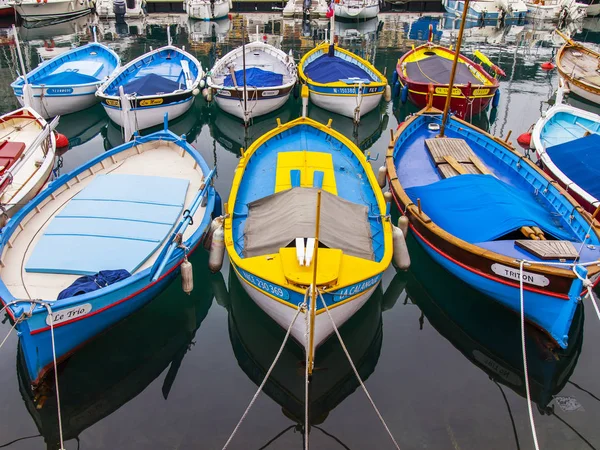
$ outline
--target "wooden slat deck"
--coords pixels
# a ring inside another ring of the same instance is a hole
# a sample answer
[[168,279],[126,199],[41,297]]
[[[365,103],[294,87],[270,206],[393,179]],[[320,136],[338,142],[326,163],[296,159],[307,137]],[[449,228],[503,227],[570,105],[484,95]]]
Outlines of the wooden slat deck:
[[571,242],[567,241],[534,240],[516,240],[515,244],[536,256],[544,260],[555,259],[574,259],[578,257],[578,253],[574,246]]
[[434,138],[425,140],[426,147],[429,151],[443,178],[448,178],[462,174],[489,174],[491,173],[463,139],[451,138]]

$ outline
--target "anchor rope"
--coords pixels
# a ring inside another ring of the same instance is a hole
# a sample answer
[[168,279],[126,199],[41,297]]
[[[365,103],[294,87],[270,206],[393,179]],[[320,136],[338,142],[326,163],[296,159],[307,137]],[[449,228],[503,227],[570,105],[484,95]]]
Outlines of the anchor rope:
[[257,399],[263,388],[269,378],[271,373],[279,359],[287,342],[294,324],[299,315],[304,309],[306,306],[306,295],[302,304],[299,304],[296,312],[287,330],[282,343],[275,357],[264,378],[236,426],[228,439],[222,449],[225,450],[229,445]]
[[[15,328],[16,324],[30,316],[34,309],[34,305],[38,305],[44,307],[47,311],[49,320],[54,371],[55,385],[57,408],[57,414],[59,433],[60,450],[65,450],[64,445],[62,419],[58,378],[57,360],[56,353],[54,327],[54,320],[51,307],[49,303],[39,300],[29,299],[31,300],[16,300],[6,303],[0,311],[0,315],[10,306],[22,303],[31,303],[30,311],[27,313],[23,313],[15,322],[9,333]],[[7,335],[2,343],[1,347],[9,336]]]
[[388,426],[372,398],[359,374],[357,369],[354,363],[342,338],[324,299],[320,290],[317,290],[318,293],[324,308],[332,324],[332,326],[337,337],[354,373],[373,408],[397,450],[400,450],[399,445],[395,439]]
[[[305,338],[306,342],[305,349],[305,415],[304,438],[304,449],[309,450],[309,430],[310,426],[309,417],[309,347],[310,338],[309,340],[310,331],[309,316],[310,312],[307,308],[307,312],[305,315]],[[305,293],[305,303],[308,298],[309,292],[311,291],[311,287],[308,287]]]

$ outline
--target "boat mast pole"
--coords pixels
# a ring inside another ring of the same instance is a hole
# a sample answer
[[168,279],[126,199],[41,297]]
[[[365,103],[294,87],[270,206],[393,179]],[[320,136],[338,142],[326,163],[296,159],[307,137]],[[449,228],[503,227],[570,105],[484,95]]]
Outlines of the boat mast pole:
[[441,127],[439,137],[444,137],[445,127],[447,121],[449,109],[451,101],[454,82],[460,51],[462,40],[463,33],[466,21],[467,14],[469,6],[470,0],[465,0],[463,12],[461,20],[461,24],[456,44],[454,59],[451,73],[449,83],[445,106],[444,109]]
[[243,21],[242,24],[242,52],[243,74],[243,90],[244,122],[247,127],[248,121],[247,97],[246,73],[246,66],[245,43],[245,26]]
[[321,201],[321,190],[318,190],[317,194],[316,217],[316,223],[315,238],[313,258],[314,263],[313,268],[312,280],[310,298],[310,304],[309,311],[310,315],[309,322],[309,345],[307,350],[308,354],[308,373],[311,377],[314,365],[314,328],[316,312],[317,289],[316,285],[317,277],[318,251],[319,241],[320,217]]

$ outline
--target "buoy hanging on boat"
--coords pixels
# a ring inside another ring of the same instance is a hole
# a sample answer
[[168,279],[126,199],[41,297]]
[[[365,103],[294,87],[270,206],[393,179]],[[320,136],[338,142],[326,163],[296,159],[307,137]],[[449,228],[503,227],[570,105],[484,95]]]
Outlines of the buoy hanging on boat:
[[407,236],[409,225],[409,220],[407,216],[404,215],[399,217],[398,222],[398,227],[402,232],[405,237]]
[[392,96],[391,92],[391,88],[389,84],[387,85],[386,86],[384,92],[384,100],[387,102],[391,101]]
[[197,88],[196,88],[192,90],[192,94],[193,96],[197,96],[200,92],[201,91]]
[[402,103],[406,103],[408,99],[408,85],[404,85],[402,88],[401,93],[401,101]]
[[69,142],[67,137],[64,135],[55,131],[56,145],[57,148],[64,148],[69,146]]
[[201,79],[199,83],[199,87],[203,89],[206,85],[206,83],[205,79]]
[[377,178],[378,184],[382,189],[386,186],[387,176],[387,170],[385,166],[381,166],[378,170],[377,174]]
[[224,232],[222,222],[219,227],[217,227],[213,233],[209,256],[209,269],[214,273],[218,272],[222,268],[224,256],[225,249],[224,240]]
[[403,270],[407,270],[410,266],[410,258],[406,242],[405,237],[401,229],[395,226],[392,226],[393,230],[393,259],[395,266],[399,269]]
[[210,250],[214,232],[218,227],[223,225],[223,222],[224,218],[222,217],[216,217],[216,218],[212,220],[211,224],[205,238],[204,243],[204,247],[206,250]]
[[192,292],[193,288],[193,271],[192,264],[188,260],[186,255],[183,262],[180,267],[181,271],[182,286],[182,290],[188,295]]
[[522,148],[526,149],[530,149],[532,135],[531,132],[525,132],[527,133],[523,133],[517,138],[517,142]]
[[498,105],[500,100],[500,91],[498,88],[494,94],[493,98],[492,99],[492,108],[497,108]]
[[551,70],[555,68],[555,64],[551,61],[549,61],[541,64],[541,67],[542,69],[547,71]]

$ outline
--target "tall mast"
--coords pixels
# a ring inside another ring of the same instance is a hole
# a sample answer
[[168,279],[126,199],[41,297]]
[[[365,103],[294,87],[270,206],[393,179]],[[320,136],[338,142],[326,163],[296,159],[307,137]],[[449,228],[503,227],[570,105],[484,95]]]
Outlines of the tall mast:
[[247,96],[246,73],[246,66],[245,43],[245,26],[243,21],[242,24],[242,52],[243,74],[243,95],[244,105],[243,103],[244,111],[244,120],[246,126],[248,122]]
[[466,21],[467,14],[469,7],[469,0],[464,0],[464,7],[458,36],[455,51],[454,60],[450,77],[447,95],[443,115],[441,127],[439,137],[444,137],[445,127],[447,119],[452,96],[452,94],[457,65],[459,57],[462,40],[463,33]]

